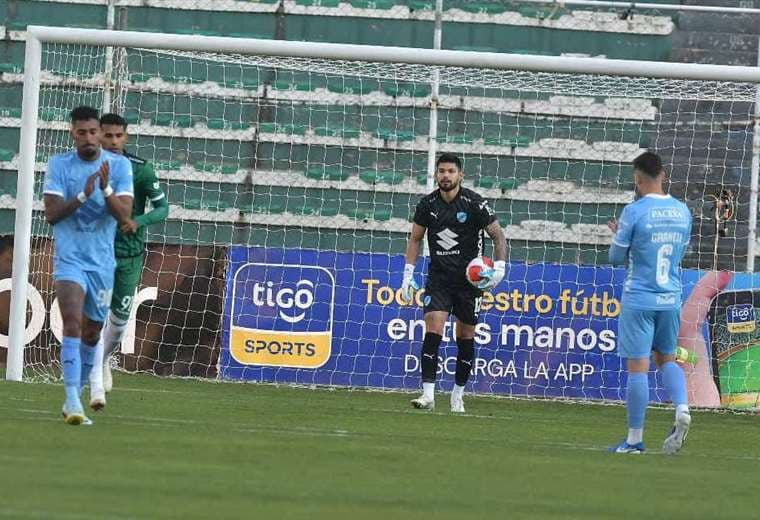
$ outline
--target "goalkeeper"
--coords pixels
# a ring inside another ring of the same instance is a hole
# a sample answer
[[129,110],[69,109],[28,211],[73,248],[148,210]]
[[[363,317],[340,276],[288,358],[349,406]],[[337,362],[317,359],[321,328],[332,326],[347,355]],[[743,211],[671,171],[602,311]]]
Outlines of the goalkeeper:
[[[133,299],[140,280],[143,267],[146,231],[147,226],[164,221],[168,215],[168,202],[160,186],[152,166],[145,160],[126,152],[124,148],[128,140],[127,123],[122,117],[116,114],[105,114],[100,118],[102,147],[111,152],[124,155],[131,163],[133,171],[134,199],[131,217],[121,224],[116,234],[115,245],[116,266],[113,291],[108,319],[96,350],[94,365],[90,378],[90,407],[94,410],[102,409],[106,405],[105,393],[111,391],[112,383],[110,364],[110,358],[117,350],[126,330],[132,309]],[[153,209],[146,213],[145,209],[148,199]]]

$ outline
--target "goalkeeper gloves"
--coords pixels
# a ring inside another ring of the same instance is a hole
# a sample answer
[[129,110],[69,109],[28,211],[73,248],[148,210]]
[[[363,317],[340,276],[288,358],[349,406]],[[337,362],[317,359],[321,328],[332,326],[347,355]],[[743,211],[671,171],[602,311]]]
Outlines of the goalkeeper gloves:
[[506,261],[496,261],[493,268],[484,269],[480,274],[482,279],[480,283],[478,283],[478,288],[484,290],[490,289],[498,285],[504,279],[506,268]]
[[411,264],[406,264],[404,268],[404,275],[401,289],[402,291],[402,298],[406,301],[411,303],[413,300],[414,292],[419,290],[420,286],[414,278],[414,273],[415,265]]

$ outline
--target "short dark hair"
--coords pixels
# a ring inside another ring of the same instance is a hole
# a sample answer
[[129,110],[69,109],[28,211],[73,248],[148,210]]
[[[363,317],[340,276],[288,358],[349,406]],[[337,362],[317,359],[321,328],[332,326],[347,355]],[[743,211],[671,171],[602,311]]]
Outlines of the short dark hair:
[[79,121],[85,121],[93,119],[99,120],[99,115],[98,110],[92,107],[88,106],[78,106],[72,110],[70,114],[70,118],[72,123]]
[[101,126],[106,125],[115,125],[122,126],[126,131],[127,123],[124,118],[117,114],[113,113],[108,113],[100,116],[100,122]]
[[451,163],[455,164],[460,172],[463,169],[462,162],[460,158],[454,154],[450,153],[443,153],[437,158],[436,163],[436,170],[441,163]]
[[634,169],[642,172],[653,179],[658,177],[663,170],[662,162],[659,156],[652,152],[645,152],[634,159],[632,164]]
[[11,234],[6,236],[0,236],[0,254],[4,253],[8,250],[14,248],[14,238]]

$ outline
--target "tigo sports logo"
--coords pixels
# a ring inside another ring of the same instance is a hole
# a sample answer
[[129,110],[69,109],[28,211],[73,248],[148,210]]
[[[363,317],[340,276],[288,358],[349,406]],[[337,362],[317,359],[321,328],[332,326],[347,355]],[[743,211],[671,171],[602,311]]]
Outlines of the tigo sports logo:
[[726,310],[727,328],[729,333],[750,333],[755,331],[757,327],[756,320],[756,315],[754,307],[750,304],[737,304],[728,306]]
[[323,267],[261,263],[246,263],[235,272],[232,285],[230,342],[229,347],[232,357],[241,364],[306,368],[319,368],[330,358],[335,282],[332,273]]
[[[253,304],[259,306],[265,306],[277,309],[281,318],[289,323],[297,323],[303,320],[306,315],[306,311],[314,304],[314,283],[309,280],[299,280],[294,288],[282,287],[284,288],[274,288],[274,284],[271,280],[265,283],[255,283],[253,289]],[[295,312],[291,312],[294,308]]]

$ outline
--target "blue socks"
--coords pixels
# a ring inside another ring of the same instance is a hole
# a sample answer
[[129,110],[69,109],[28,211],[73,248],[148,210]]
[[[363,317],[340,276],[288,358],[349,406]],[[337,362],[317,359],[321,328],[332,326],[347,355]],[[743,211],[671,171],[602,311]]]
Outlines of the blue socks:
[[64,337],[62,341],[61,350],[61,362],[67,403],[71,404],[80,403],[79,398],[82,369],[80,354],[80,338]]
[[681,367],[672,361],[662,365],[658,370],[661,375],[662,382],[674,406],[687,405],[687,387],[685,375]]
[[95,354],[96,354],[96,346],[87,345],[83,342],[81,342],[79,350],[80,351],[81,363],[80,390],[89,382],[90,373],[93,367]]
[[649,393],[648,374],[640,372],[629,372],[627,382],[627,403],[628,421],[629,429],[643,429],[646,411],[649,399]]

